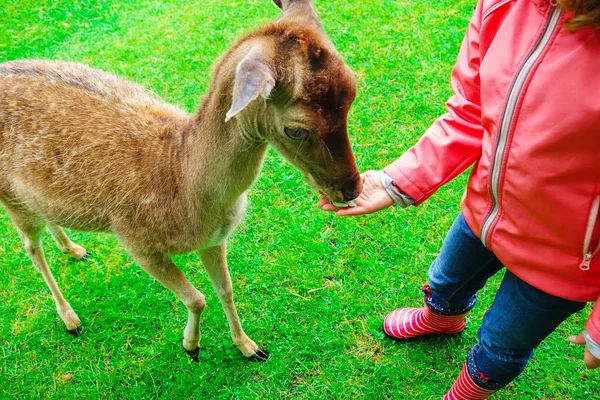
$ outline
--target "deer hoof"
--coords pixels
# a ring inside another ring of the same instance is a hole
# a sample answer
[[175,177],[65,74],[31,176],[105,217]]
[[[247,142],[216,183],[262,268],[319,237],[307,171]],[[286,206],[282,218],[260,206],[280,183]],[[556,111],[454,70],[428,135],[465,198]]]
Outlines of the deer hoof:
[[198,359],[199,353],[199,347],[193,350],[189,350],[184,347],[185,352],[191,357],[193,361],[198,363],[199,361],[199,357]]
[[255,353],[248,357],[249,360],[254,361],[263,362],[269,359],[270,356],[268,352],[265,350],[258,349]]
[[83,332],[83,329],[81,325],[74,328],[72,329],[68,329],[68,332],[75,337],[79,337]]

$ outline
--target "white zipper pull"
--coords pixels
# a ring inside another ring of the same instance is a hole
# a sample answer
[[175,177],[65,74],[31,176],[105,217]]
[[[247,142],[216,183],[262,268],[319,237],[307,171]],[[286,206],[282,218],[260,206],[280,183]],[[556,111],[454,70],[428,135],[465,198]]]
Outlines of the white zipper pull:
[[590,266],[593,255],[591,251],[588,252],[588,253],[584,255],[583,261],[581,263],[579,267],[581,270],[586,271],[590,269]]

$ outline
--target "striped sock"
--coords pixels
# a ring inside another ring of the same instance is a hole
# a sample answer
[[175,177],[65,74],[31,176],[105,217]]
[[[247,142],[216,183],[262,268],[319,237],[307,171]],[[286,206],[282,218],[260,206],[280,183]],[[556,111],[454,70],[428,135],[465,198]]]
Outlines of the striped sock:
[[416,337],[431,334],[452,334],[460,332],[465,328],[465,319],[466,313],[454,316],[446,316],[434,313],[427,306],[420,308],[406,308],[398,309],[390,313],[385,317],[383,325],[384,331],[387,335],[393,338],[404,339]]
[[480,400],[487,399],[489,396],[497,390],[487,390],[478,386],[469,375],[466,362],[457,379],[449,391],[444,397],[443,400]]

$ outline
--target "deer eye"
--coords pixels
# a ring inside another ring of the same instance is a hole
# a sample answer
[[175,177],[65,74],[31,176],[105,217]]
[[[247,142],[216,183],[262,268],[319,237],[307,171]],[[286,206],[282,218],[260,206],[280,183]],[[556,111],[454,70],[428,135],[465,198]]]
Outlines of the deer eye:
[[308,130],[301,128],[293,128],[285,127],[284,130],[285,134],[290,138],[295,140],[299,140],[304,139],[309,136],[310,132]]

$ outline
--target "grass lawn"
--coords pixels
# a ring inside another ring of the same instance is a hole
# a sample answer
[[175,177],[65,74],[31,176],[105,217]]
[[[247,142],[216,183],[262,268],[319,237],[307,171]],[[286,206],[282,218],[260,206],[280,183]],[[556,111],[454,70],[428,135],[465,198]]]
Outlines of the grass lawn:
[[[83,321],[85,333],[77,339],[67,334],[43,279],[34,269],[4,211],[0,215],[0,399],[150,399],[358,398],[440,399],[461,369],[465,356],[475,342],[477,328],[502,277],[496,276],[483,291],[466,331],[456,336],[396,343],[384,337],[380,327],[385,313],[401,305],[421,305],[419,288],[449,226],[457,214],[466,174],[446,186],[420,208],[386,210],[376,215],[344,220],[318,210],[316,198],[298,173],[271,149],[260,177],[250,191],[250,204],[246,217],[229,243],[229,260],[238,310],[247,334],[273,355],[267,363],[246,362],[231,342],[226,319],[197,254],[176,257],[176,262],[206,297],[208,306],[203,316],[200,364],[193,363],[180,347],[186,319],[185,307],[169,292],[139,269],[112,235],[70,232],[72,239],[94,253],[91,259],[76,263],[59,252],[47,234],[46,255],[64,295]],[[0,59],[47,58],[83,62],[141,83],[167,100],[193,111],[208,88],[210,65],[239,35],[279,16],[270,0],[137,1],[67,0],[0,0]],[[320,1],[316,4],[325,28],[358,79],[359,92],[348,121],[359,169],[381,169],[410,147],[441,112],[450,93],[449,74],[476,0],[374,0]],[[583,349],[570,346],[565,337],[582,330],[589,308],[567,321],[541,345],[526,372],[495,399],[600,399],[599,372],[587,372],[582,361]]]

